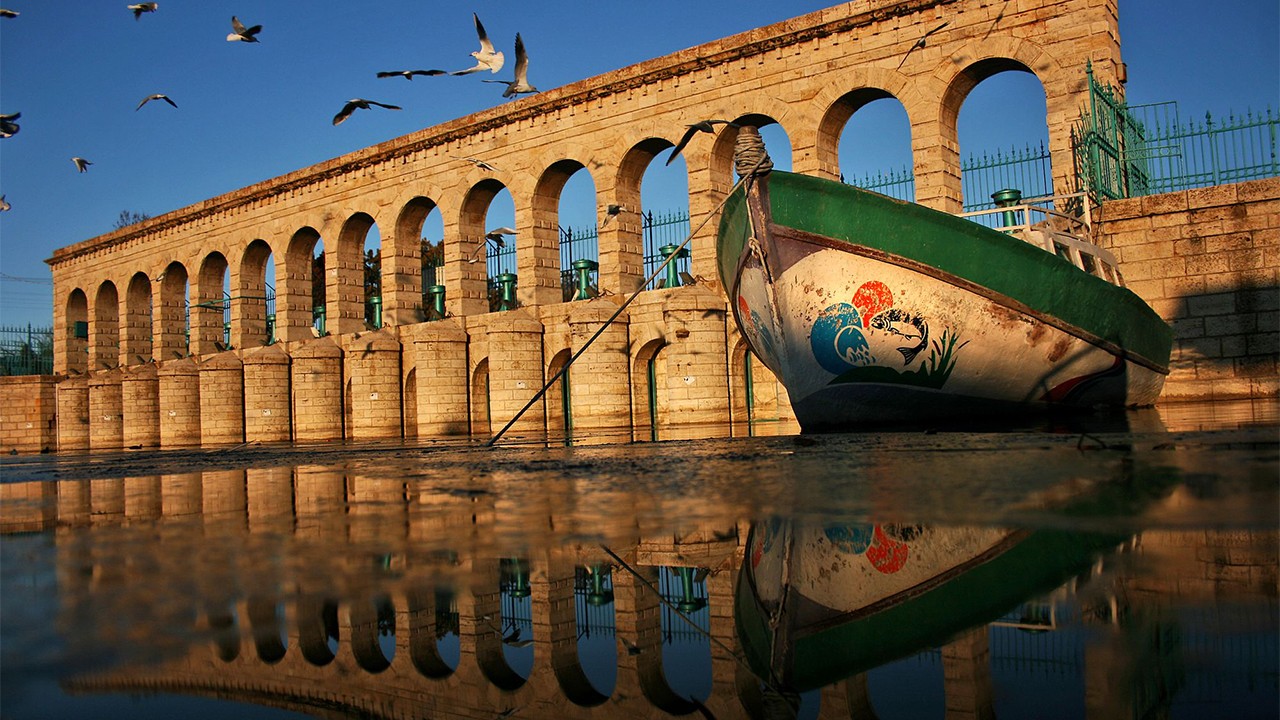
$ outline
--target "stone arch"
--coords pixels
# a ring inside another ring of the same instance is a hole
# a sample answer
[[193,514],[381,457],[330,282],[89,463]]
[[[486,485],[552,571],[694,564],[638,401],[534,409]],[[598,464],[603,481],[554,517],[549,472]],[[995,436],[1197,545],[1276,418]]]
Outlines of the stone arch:
[[119,316],[120,311],[119,294],[115,284],[108,280],[102,282],[95,293],[90,328],[90,370],[99,370],[112,368],[119,364],[120,356],[120,339]]
[[[674,144],[664,138],[648,137],[634,144],[622,157],[614,181],[614,203],[620,207],[617,216],[610,220],[609,232],[601,232],[601,286],[622,294],[634,292],[648,275],[645,259],[657,255],[656,243],[644,234],[644,216],[643,189],[645,176],[655,159]],[[611,269],[607,276],[605,268]]]
[[[583,172],[592,184],[592,217],[597,203],[598,190],[594,177],[581,161],[566,158],[558,160],[549,165],[537,181],[532,195],[532,244],[526,243],[525,259],[521,261],[519,273],[523,275],[535,274],[536,287],[526,287],[521,301],[526,304],[552,304],[573,299],[573,261],[587,260],[599,264],[600,256],[598,240],[594,243],[579,242],[566,245],[562,232],[565,227],[561,213],[565,186]],[[567,293],[565,277],[569,279]],[[550,272],[554,267],[558,272]]]
[[321,234],[311,226],[304,226],[294,232],[287,243],[283,267],[277,267],[276,327],[278,338],[288,341],[301,340],[311,338],[316,308],[313,302],[313,284],[318,282],[320,289],[324,288],[324,279],[312,277],[313,258],[317,244],[323,244]]
[[275,664],[284,658],[287,651],[281,607],[278,601],[272,598],[258,597],[250,597],[247,601],[247,611],[257,653],[260,659],[267,664]]
[[[572,415],[571,408],[572,386],[570,377],[572,365],[563,376],[549,387],[545,395],[546,423],[549,439],[559,436],[568,441],[572,435]],[[555,377],[568,363],[572,353],[567,347],[555,353],[547,367],[547,378]]]
[[[447,306],[451,314],[461,315],[486,313],[490,311],[488,284],[490,269],[486,261],[487,249],[485,238],[487,213],[494,198],[508,187],[494,178],[484,178],[473,185],[466,193],[460,206],[457,228],[457,256],[451,255],[446,247],[446,283]],[[517,238],[506,238],[513,249],[518,245]]]
[[89,332],[88,327],[88,302],[86,292],[78,287],[68,293],[64,307],[66,330],[64,337],[65,353],[63,360],[60,364],[67,372],[85,372],[88,367]]
[[403,406],[402,430],[404,439],[414,438],[418,437],[417,412],[417,368],[413,367],[408,370],[405,376],[401,395]]
[[274,340],[268,321],[268,289],[266,279],[267,262],[273,255],[270,245],[262,239],[255,239],[247,245],[232,279],[234,299],[232,321],[233,345],[240,348],[251,348],[268,344]]
[[210,606],[206,613],[206,620],[211,634],[216,656],[225,663],[230,663],[238,657],[240,652],[240,637],[238,624],[234,608],[229,605]]
[[866,105],[879,99],[892,98],[901,101],[909,90],[906,77],[896,71],[880,68],[866,68],[840,77],[841,85],[830,85],[817,95],[813,101],[820,118],[816,130],[814,168],[796,168],[827,179],[836,180],[840,177],[839,148],[842,133],[846,125],[856,112]]
[[124,335],[122,351],[126,365],[143,364],[153,358],[152,336],[153,332],[152,281],[146,273],[137,272],[130,280],[126,290],[124,329]]
[[225,287],[230,264],[221,252],[214,251],[205,256],[199,269],[189,308],[191,321],[192,351],[195,356],[223,351],[228,344],[224,328],[225,319]]
[[438,644],[439,631],[436,620],[437,616],[436,606],[437,602],[434,592],[421,589],[414,589],[409,592],[406,599],[409,616],[409,649],[411,662],[420,673],[429,679],[441,679],[449,677],[455,671],[441,655]]
[[472,435],[488,435],[492,432],[489,393],[489,361],[486,357],[479,360],[472,372],[470,384]]
[[366,330],[366,308],[369,298],[366,293],[365,272],[365,248],[370,230],[376,225],[375,220],[369,213],[355,211],[343,224],[339,232],[335,248],[326,254],[326,329],[329,333],[342,334]]
[[337,646],[340,641],[340,633],[338,621],[338,607],[336,602],[330,599],[318,596],[307,596],[299,599],[296,605],[298,638],[299,647],[305,659],[314,666],[322,667],[329,664],[335,659]]
[[170,263],[154,281],[159,283],[159,298],[152,298],[156,310],[153,314],[154,332],[153,347],[157,361],[162,361],[185,357],[190,354],[189,319],[187,308],[189,289],[188,271],[182,263],[175,261]]
[[665,377],[664,361],[661,351],[668,345],[664,338],[658,337],[639,343],[639,349],[633,354],[632,369],[632,418],[633,440],[638,441],[646,440],[655,441],[659,439],[660,419],[658,415],[662,400],[661,385],[656,378]]
[[379,641],[387,615],[392,619],[391,628],[394,635],[395,608],[390,599],[384,596],[373,598],[362,598],[352,603],[349,610],[351,636],[350,641],[353,654],[357,664],[366,671],[374,674],[382,672],[389,668],[393,659],[386,656]]
[[[431,306],[428,292],[431,286],[443,283],[444,239],[434,243],[426,242],[423,236],[424,225],[428,217],[439,209],[438,204],[429,197],[416,196],[406,202],[395,221],[394,231],[390,243],[384,237],[383,258],[383,274],[392,280],[384,283],[384,313],[393,318],[396,325],[427,320],[426,312]],[[406,287],[420,290],[405,297],[396,296],[389,303],[388,296]]]

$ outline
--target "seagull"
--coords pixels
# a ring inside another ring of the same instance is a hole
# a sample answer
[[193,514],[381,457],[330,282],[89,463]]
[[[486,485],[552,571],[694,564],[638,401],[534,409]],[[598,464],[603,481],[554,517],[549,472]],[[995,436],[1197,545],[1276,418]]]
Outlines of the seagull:
[[339,113],[334,116],[332,123],[336,126],[344,121],[357,109],[371,109],[371,106],[376,106],[392,110],[401,110],[402,108],[397,106],[359,98],[354,98],[347,102],[343,107]]
[[623,206],[616,204],[610,204],[606,206],[606,218],[601,222],[599,227],[602,228],[606,226],[610,221],[624,210]]
[[230,42],[236,41],[251,42],[259,42],[256,36],[262,29],[262,25],[257,25],[247,28],[241,23],[236,16],[232,16],[232,25],[234,32],[228,35],[226,39]]
[[949,25],[949,20],[927,32],[911,46],[900,62],[898,68],[900,69],[914,50],[924,48],[928,37],[938,32]]
[[151,100],[163,100],[175,108],[178,107],[175,102],[171,100],[168,96],[160,93],[156,93],[148,96],[139,103],[135,111],[139,110]]
[[698,132],[703,132],[711,134],[715,134],[714,125],[719,124],[725,124],[731,127],[740,127],[737,123],[724,120],[710,119],[691,124],[686,126],[687,130],[681,138],[668,158],[665,164],[669,166],[675,158]]
[[500,172],[496,167],[481,159],[473,157],[454,157],[457,159],[470,162],[483,170],[491,172]]
[[499,248],[505,248],[505,244],[504,235],[517,235],[514,229],[504,226],[488,231],[485,236],[485,239],[494,243]]
[[143,13],[155,12],[158,7],[158,3],[154,2],[145,2],[143,3],[133,4],[127,5],[128,9],[132,11],[135,17],[135,20],[139,19]]
[[415,75],[432,76],[444,75],[449,73],[443,70],[432,69],[428,70],[412,70],[390,71],[381,71],[376,73],[377,78],[398,77],[402,77],[411,81]]
[[76,166],[79,172],[82,173],[86,172],[88,165],[94,164],[81,157],[73,157],[71,160]]
[[14,113],[10,114],[0,114],[0,138],[7,138],[12,136],[18,132],[20,127],[14,120],[20,119],[21,113]]
[[497,52],[489,39],[477,14],[473,13],[474,20],[480,43],[480,50],[470,53],[475,59],[477,63],[473,67],[451,73],[453,75],[462,75],[485,70],[489,70],[493,73],[498,73],[504,64],[504,56],[502,52]]
[[7,18],[13,18],[18,17],[19,13],[15,11],[3,8],[0,8],[0,17]]
[[11,209],[11,205],[5,200],[5,196],[2,194],[0,194],[0,212],[8,211]]
[[509,97],[520,94],[539,92],[537,88],[529,84],[527,79],[528,59],[520,34],[518,32],[515,40],[516,63],[515,68],[515,79],[511,81],[483,80],[484,82],[499,83],[507,85],[506,89],[503,93],[503,97]]

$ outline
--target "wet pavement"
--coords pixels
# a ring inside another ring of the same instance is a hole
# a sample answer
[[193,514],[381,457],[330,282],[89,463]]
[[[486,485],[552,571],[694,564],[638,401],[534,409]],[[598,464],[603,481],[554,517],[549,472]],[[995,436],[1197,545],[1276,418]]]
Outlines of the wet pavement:
[[493,447],[464,441],[294,447],[240,446],[201,450],[4,458],[0,472],[0,716],[6,717],[659,717],[669,715],[740,717],[1274,717],[1280,716],[1280,622],[1277,617],[1280,522],[1280,421],[1274,401],[1171,407],[1010,427],[922,428],[892,432],[798,435],[788,427],[761,427],[762,437],[730,438],[710,427],[703,439],[576,445],[507,439]]

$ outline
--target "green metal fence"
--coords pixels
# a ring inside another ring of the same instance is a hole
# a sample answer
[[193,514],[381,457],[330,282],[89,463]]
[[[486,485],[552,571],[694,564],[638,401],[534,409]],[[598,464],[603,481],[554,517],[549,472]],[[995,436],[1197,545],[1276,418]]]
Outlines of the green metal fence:
[[[1035,197],[1053,194],[1050,152],[1041,144],[971,155],[961,162],[963,206],[965,212],[995,208],[991,195],[1000,189],[1013,188],[1021,190],[1024,197]],[[878,171],[852,180],[853,185],[903,200],[914,201],[915,189],[913,171],[909,166],[898,170]]]
[[34,327],[29,324],[25,328],[18,326],[0,326],[0,375],[45,375],[52,374],[53,364],[53,327]]

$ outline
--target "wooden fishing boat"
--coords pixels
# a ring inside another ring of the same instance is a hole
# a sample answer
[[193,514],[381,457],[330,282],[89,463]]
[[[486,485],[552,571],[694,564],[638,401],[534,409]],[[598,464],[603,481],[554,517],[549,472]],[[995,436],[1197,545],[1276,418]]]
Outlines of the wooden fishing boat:
[[1112,254],[1088,242],[1088,213],[1077,215],[1014,200],[992,212],[1004,227],[986,227],[981,212],[955,216],[833,181],[779,171],[750,173],[756,163],[742,161],[744,144],[763,151],[753,127],[739,130],[739,173],[750,178],[726,201],[717,236],[717,267],[740,331],[754,354],[784,385],[803,431],[1061,407],[1136,406],[1154,404],[1168,372],[1173,330],[1141,299],[1125,287]]
[[997,620],[1024,603],[1049,593],[1078,573],[1088,570],[1100,553],[1113,549],[1125,540],[1125,536],[1052,530],[1007,530],[979,527],[941,527],[868,524],[864,525],[812,527],[776,520],[752,525],[735,593],[735,620],[740,644],[751,672],[779,690],[806,692],[940,645],[964,630]]

